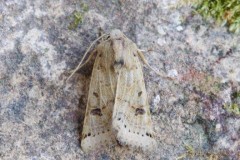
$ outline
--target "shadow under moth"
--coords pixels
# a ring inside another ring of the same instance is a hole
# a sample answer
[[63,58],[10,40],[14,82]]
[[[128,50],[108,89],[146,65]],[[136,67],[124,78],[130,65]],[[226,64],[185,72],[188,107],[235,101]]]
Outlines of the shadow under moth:
[[[142,53],[133,42],[129,39],[119,30],[114,30],[109,33],[102,36],[102,40],[95,48],[89,57],[95,53],[96,53],[96,57],[93,68],[89,90],[84,122],[81,141],[81,146],[83,151],[87,152],[100,149],[105,147],[114,145],[118,143],[122,146],[127,146],[131,148],[140,149],[144,151],[151,151],[156,147],[156,143],[152,124],[149,105],[146,91],[140,59],[142,59],[144,63],[148,65]],[[78,65],[77,70],[83,65]],[[73,72],[69,78],[75,73]]]

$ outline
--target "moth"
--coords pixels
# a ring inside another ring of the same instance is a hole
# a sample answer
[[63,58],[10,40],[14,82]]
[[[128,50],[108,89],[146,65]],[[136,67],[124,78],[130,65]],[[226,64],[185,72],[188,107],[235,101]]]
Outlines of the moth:
[[146,151],[152,151],[156,146],[155,136],[153,130],[149,104],[148,101],[140,59],[142,59],[145,64],[146,62],[142,53],[133,42],[129,39],[119,30],[114,29],[109,34],[105,35],[105,39],[100,42],[93,51],[96,55],[92,73],[88,96],[84,122],[81,140],[81,148],[86,152],[97,150],[105,147],[114,145],[118,143],[122,146],[127,146],[131,148],[137,148]]

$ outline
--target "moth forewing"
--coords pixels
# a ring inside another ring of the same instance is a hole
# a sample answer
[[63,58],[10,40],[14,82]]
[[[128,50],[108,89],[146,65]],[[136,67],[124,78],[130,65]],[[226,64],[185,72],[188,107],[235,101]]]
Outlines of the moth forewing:
[[115,90],[114,86],[116,86],[116,76],[114,76],[114,72],[110,69],[110,63],[113,59],[112,53],[105,48],[109,48],[107,42],[103,43],[103,42],[98,45],[96,49],[97,53],[97,57],[96,57],[93,69],[91,79],[88,96],[87,105],[84,122],[82,135],[81,144],[82,149],[86,152],[95,150],[103,148],[105,146],[109,146],[115,144],[116,140],[114,135],[112,131],[111,120],[112,122],[112,114],[114,102],[115,94]]
[[[153,150],[156,146],[156,142],[154,138],[154,133],[152,127],[150,112],[146,90],[143,77],[142,68],[137,52],[137,47],[133,42],[126,38],[122,36],[123,42],[118,45],[124,44],[125,51],[122,58],[128,60],[121,68],[119,72],[117,86],[115,101],[113,112],[113,127],[117,132],[117,138],[120,143],[145,150]],[[122,50],[115,50],[115,54],[121,54]]]
[[84,151],[88,151],[97,149],[107,145],[116,144],[117,140],[122,145],[127,145],[136,148],[140,148],[143,150],[153,150],[156,146],[150,113],[146,90],[142,71],[142,67],[138,57],[137,48],[135,44],[130,40],[119,30],[112,30],[108,39],[102,42],[96,47],[97,55],[95,61],[91,79],[86,112],[83,129],[81,145]]

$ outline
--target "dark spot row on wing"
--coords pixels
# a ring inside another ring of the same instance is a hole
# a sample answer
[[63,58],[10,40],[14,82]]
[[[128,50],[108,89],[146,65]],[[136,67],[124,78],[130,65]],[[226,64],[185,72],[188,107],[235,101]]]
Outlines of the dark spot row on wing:
[[148,133],[146,133],[146,135],[152,138],[152,134]]
[[[142,134],[142,137],[146,136],[145,135],[151,138],[153,137],[152,134],[151,134],[147,132],[144,134],[146,135]],[[129,128],[128,131],[129,132],[131,132],[135,134],[140,135],[140,133],[139,132],[131,131]],[[126,126],[128,125],[124,124],[124,128],[127,129],[128,127]],[[118,118],[118,121],[122,120],[120,119],[122,118]]]
[[[144,134],[146,135],[142,134],[142,137],[146,136],[145,135],[152,138],[152,134],[148,133]],[[140,135],[140,133],[138,132],[133,131],[133,132],[129,129],[128,132],[131,132],[138,135]],[[125,126],[125,128],[126,128],[126,127]]]
[[111,130],[109,129],[108,129],[105,131],[104,130],[95,134],[90,133],[90,132],[86,134],[85,133],[82,137],[82,139],[85,139],[87,137],[95,137],[96,135],[105,134],[103,133],[108,132]]

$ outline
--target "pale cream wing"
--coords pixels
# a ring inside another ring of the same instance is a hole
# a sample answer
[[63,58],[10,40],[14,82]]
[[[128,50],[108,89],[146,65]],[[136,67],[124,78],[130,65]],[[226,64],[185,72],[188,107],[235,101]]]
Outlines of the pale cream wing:
[[82,135],[81,144],[82,149],[86,152],[95,150],[103,148],[107,146],[115,144],[116,142],[114,135],[112,132],[112,115],[115,95],[116,85],[116,78],[115,74],[110,68],[110,62],[113,61],[111,52],[108,47],[109,47],[107,43],[101,43],[97,48],[97,56],[94,65],[92,73],[90,85],[89,89],[87,106],[85,116]]
[[[132,48],[131,46],[125,51],[125,55],[127,59],[125,61],[125,66],[119,72],[117,83],[116,95],[113,114],[113,127],[117,132],[117,140],[123,145],[127,145],[132,147],[139,148],[146,151],[154,150],[156,146],[156,142],[154,138],[154,133],[153,131],[151,118],[149,105],[143,76],[141,64],[137,55],[137,49],[134,44]],[[126,62],[129,61],[130,63]]]

